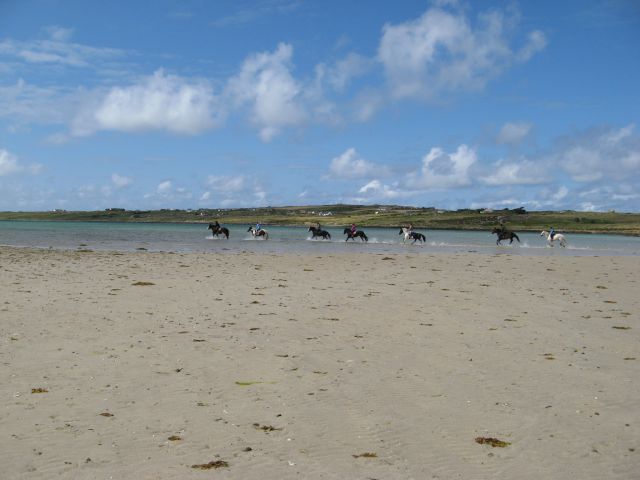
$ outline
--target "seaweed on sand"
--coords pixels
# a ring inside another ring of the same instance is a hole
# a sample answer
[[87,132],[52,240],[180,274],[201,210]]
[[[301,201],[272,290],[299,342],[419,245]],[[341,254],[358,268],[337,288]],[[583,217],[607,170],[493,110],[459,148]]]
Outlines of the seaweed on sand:
[[365,453],[357,454],[353,454],[352,457],[357,458],[377,458],[377,454],[373,452],[363,452]]
[[206,470],[222,468],[228,468],[229,466],[228,462],[227,462],[223,460],[217,460],[215,461],[211,461],[207,463],[203,464],[195,464],[191,466],[191,468],[203,470]]
[[503,441],[496,438],[488,437],[478,437],[476,438],[475,439],[476,443],[481,444],[487,444],[491,446],[492,447],[496,447],[503,448],[508,446],[512,444],[509,442]]

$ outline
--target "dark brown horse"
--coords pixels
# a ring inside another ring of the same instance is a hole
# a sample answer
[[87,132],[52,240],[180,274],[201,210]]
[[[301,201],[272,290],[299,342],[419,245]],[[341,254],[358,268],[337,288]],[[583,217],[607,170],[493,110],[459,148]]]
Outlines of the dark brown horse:
[[345,228],[343,232],[343,233],[347,235],[346,242],[350,239],[355,240],[356,237],[360,238],[363,242],[368,242],[368,238],[364,232],[360,230],[358,230],[354,233],[352,233],[350,228]]
[[210,223],[208,229],[212,230],[212,236],[218,237],[218,235],[223,234],[228,240],[229,236],[229,231],[226,227],[221,227],[216,221],[215,225]]
[[310,226],[308,230],[308,231],[312,232],[312,238],[315,238],[319,236],[323,238],[324,240],[331,239],[331,237],[330,233],[326,231],[319,228],[313,227],[315,226]]
[[496,245],[500,245],[502,240],[510,240],[510,244],[512,244],[514,238],[520,243],[519,237],[513,232],[504,229],[498,228],[493,228],[491,234],[497,234],[497,238]]

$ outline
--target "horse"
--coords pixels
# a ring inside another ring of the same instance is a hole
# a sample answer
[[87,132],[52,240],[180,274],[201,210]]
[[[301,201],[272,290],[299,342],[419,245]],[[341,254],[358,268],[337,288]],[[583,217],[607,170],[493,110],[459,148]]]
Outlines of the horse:
[[497,234],[496,245],[500,245],[502,240],[510,240],[510,244],[512,244],[514,238],[520,243],[519,237],[513,232],[505,230],[498,228],[493,228],[491,232],[493,234]]
[[217,224],[209,224],[209,225],[208,229],[212,230],[212,236],[218,237],[219,234],[223,234],[228,240],[229,236],[229,231],[227,228],[223,227],[216,223]]
[[418,232],[415,232],[406,227],[401,227],[398,235],[404,235],[403,244],[407,240],[413,240],[412,244],[416,243],[416,241],[420,241],[422,243],[426,242],[426,236]]
[[265,241],[266,240],[268,239],[268,232],[265,230],[261,228],[260,230],[256,231],[255,227],[251,226],[250,226],[247,232],[251,232],[254,238],[259,237],[263,237]]
[[556,241],[559,243],[561,247],[566,247],[567,243],[566,237],[563,235],[559,233],[555,233],[552,239],[550,233],[545,230],[543,230],[540,235],[546,237],[549,246],[554,247],[553,243]]
[[319,236],[323,238],[324,240],[331,239],[331,237],[330,233],[326,231],[316,227],[310,226],[308,230],[310,232],[312,232],[312,238],[315,238]]
[[352,233],[350,228],[345,228],[343,232],[343,233],[347,235],[347,237],[345,241],[347,241],[351,239],[355,241],[355,238],[358,237],[364,242],[368,242],[368,238],[364,232],[360,230],[358,230],[354,233]]

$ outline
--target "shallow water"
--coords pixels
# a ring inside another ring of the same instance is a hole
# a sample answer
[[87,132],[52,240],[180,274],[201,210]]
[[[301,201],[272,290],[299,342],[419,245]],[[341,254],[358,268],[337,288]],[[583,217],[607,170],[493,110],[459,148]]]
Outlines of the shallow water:
[[341,228],[322,227],[332,235],[331,241],[310,239],[311,233],[304,227],[265,226],[269,233],[269,241],[253,239],[246,226],[226,225],[230,232],[230,239],[213,238],[206,224],[126,223],[19,221],[0,221],[0,245],[62,249],[75,249],[82,248],[105,251],[127,251],[146,250],[150,251],[235,253],[244,251],[274,253],[332,253],[355,252],[386,253],[447,253],[470,252],[492,254],[593,256],[615,256],[640,255],[640,238],[614,235],[567,234],[568,248],[548,247],[546,241],[536,233],[518,233],[521,243],[511,245],[495,246],[496,236],[486,232],[416,229],[428,238],[425,244],[403,244],[397,228],[363,228],[369,238],[369,243],[346,241]]

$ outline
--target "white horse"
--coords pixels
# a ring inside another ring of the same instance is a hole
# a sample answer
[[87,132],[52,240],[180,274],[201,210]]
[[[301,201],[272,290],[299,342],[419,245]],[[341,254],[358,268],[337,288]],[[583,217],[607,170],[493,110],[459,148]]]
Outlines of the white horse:
[[422,243],[426,242],[426,237],[422,234],[418,232],[415,232],[410,229],[406,227],[401,227],[401,230],[399,231],[399,235],[404,235],[403,242],[404,244],[408,240],[413,240],[413,243],[419,241]]
[[549,246],[553,247],[554,242],[558,242],[561,247],[566,247],[567,243],[565,236],[559,233],[555,233],[553,238],[551,238],[550,233],[545,230],[543,230],[540,235],[546,237]]
[[248,227],[250,228],[246,231],[251,232],[251,233],[254,238],[259,237],[257,238],[262,237],[266,240],[268,239],[268,232],[264,229],[256,230],[256,228],[254,227]]

